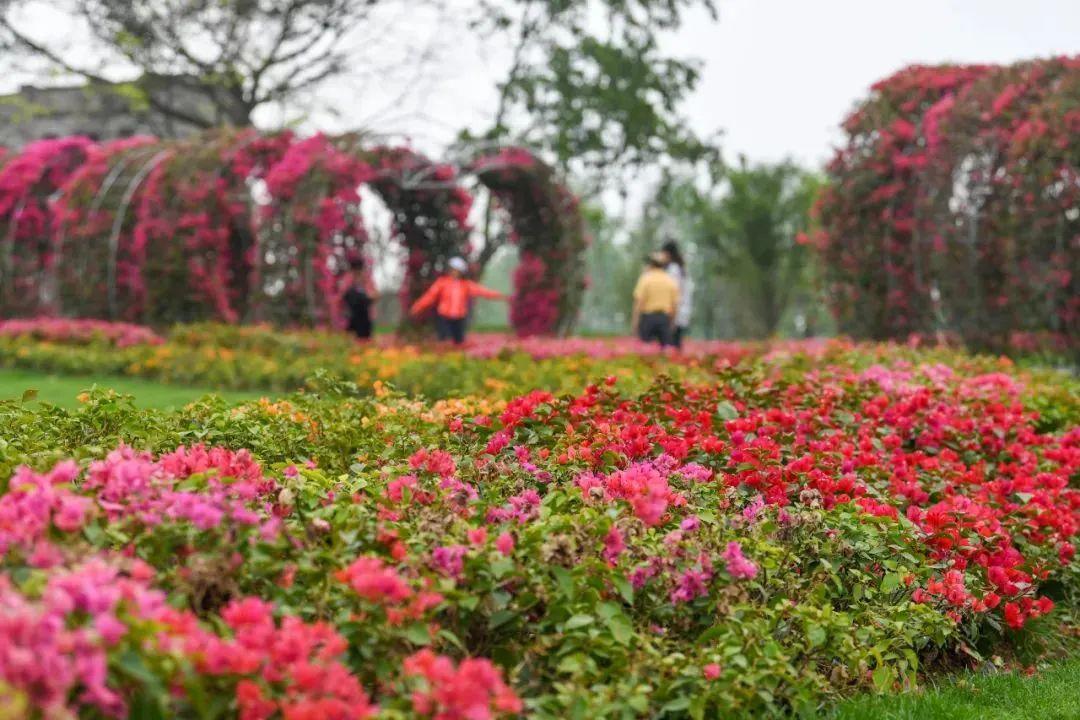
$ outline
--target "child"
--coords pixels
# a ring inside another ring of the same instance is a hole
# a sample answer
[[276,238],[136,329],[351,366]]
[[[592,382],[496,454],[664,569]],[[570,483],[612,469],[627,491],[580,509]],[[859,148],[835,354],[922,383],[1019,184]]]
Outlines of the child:
[[465,278],[468,268],[466,261],[460,257],[453,257],[448,264],[448,272],[440,277],[435,282],[413,305],[410,310],[410,315],[417,316],[434,306],[436,310],[436,328],[439,341],[451,340],[457,345],[464,343],[470,301],[476,297],[505,300],[506,296]]
[[372,305],[378,298],[378,293],[370,276],[364,272],[365,265],[363,259],[356,259],[350,262],[350,284],[343,297],[348,317],[348,330],[354,334],[358,339],[366,340],[371,338],[373,329],[372,316]]

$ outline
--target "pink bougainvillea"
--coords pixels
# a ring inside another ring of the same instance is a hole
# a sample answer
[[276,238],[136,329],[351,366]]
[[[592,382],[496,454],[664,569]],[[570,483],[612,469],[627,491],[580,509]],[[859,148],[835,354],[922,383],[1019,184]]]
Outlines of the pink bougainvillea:
[[5,156],[6,163],[0,168],[0,316],[13,316],[37,314],[54,309],[54,299],[50,295],[49,278],[55,259],[50,240],[54,225],[52,196],[86,160],[95,145],[90,139],[78,136],[64,138],[42,140],[30,144],[19,153]]
[[514,293],[510,310],[511,324],[519,336],[554,334],[566,335],[576,322],[586,284],[585,268],[582,255],[589,241],[577,200],[555,177],[553,170],[531,153],[521,148],[505,148],[497,153],[480,157],[473,162],[473,170],[508,215],[512,240],[520,248],[521,261],[514,273]]
[[[247,129],[215,131],[187,139],[163,141],[148,137],[127,138],[98,145],[82,136],[42,141],[0,158],[0,227],[0,299],[0,316],[54,314],[140,322],[156,326],[210,319],[229,323],[267,321],[280,325],[342,325],[342,274],[350,260],[363,255],[368,235],[360,210],[360,187],[373,189],[392,214],[391,234],[407,253],[400,295],[406,307],[422,294],[444,269],[450,256],[470,254],[468,217],[473,202],[457,166],[432,161],[407,147],[367,146],[359,135],[295,137],[290,131],[267,135]],[[572,326],[585,284],[579,256],[586,239],[576,199],[555,178],[552,170],[523,148],[510,148],[480,159],[468,170],[489,186],[507,212],[525,259],[515,276],[516,297],[511,316],[519,335],[565,332]]]

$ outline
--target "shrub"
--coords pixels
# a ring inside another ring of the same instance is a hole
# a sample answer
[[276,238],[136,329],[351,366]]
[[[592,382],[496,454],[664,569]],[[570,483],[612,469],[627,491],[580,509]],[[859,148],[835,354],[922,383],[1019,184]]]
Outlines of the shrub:
[[[614,377],[564,396],[537,389],[500,402],[477,396],[427,403],[378,386],[370,397],[349,384],[320,379],[306,394],[232,405],[211,398],[170,413],[137,410],[125,399],[97,391],[76,411],[0,402],[0,506],[0,599],[19,623],[54,615],[83,645],[59,642],[46,649],[58,666],[102,668],[42,695],[33,663],[0,664],[0,679],[22,708],[71,707],[224,717],[312,712],[319,717],[387,716],[688,717],[813,714],[831,698],[864,689],[887,691],[914,686],[928,669],[1061,645],[1073,627],[1078,582],[1074,545],[1080,525],[1080,430],[1063,418],[1075,417],[1077,395],[1043,393],[1063,376],[1023,374],[998,361],[895,348],[858,346],[820,358],[788,353],[709,370],[709,377],[682,383],[662,377],[638,392]],[[93,611],[80,614],[48,588],[78,588]],[[25,659],[30,635],[12,632],[0,649]],[[1049,423],[1030,408],[1042,395],[1062,404]]]

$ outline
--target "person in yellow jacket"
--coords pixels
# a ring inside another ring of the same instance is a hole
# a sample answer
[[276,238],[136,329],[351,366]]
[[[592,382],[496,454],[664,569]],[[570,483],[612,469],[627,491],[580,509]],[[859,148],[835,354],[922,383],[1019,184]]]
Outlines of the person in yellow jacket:
[[663,347],[672,344],[672,325],[679,301],[679,285],[665,270],[666,258],[661,254],[655,253],[649,256],[646,268],[638,280],[633,295],[634,300],[632,321],[642,342],[657,342]]

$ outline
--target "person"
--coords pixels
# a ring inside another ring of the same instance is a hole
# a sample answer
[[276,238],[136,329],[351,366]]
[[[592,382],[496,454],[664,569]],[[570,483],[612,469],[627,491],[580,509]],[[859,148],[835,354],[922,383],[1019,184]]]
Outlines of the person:
[[657,342],[663,347],[671,344],[671,325],[676,312],[679,299],[678,283],[664,270],[668,259],[661,253],[654,253],[647,259],[647,267],[639,278],[633,293],[633,322],[637,330],[639,338],[644,342]]
[[678,349],[682,348],[684,335],[688,332],[693,304],[693,282],[686,268],[684,259],[676,243],[670,239],[661,247],[666,259],[666,272],[675,279],[679,287],[679,300],[674,319],[674,324],[672,332],[672,344]]
[[437,335],[440,341],[452,340],[455,344],[460,345],[464,342],[469,309],[472,298],[507,299],[504,295],[465,278],[469,266],[462,257],[453,257],[448,263],[448,272],[438,278],[435,282],[410,308],[410,315],[418,316],[434,306],[436,313],[436,325]]
[[350,262],[349,279],[349,284],[343,296],[348,318],[348,330],[354,334],[357,338],[366,340],[371,338],[373,329],[372,316],[373,303],[378,299],[378,294],[371,276],[365,272],[365,262],[361,259],[355,259]]

